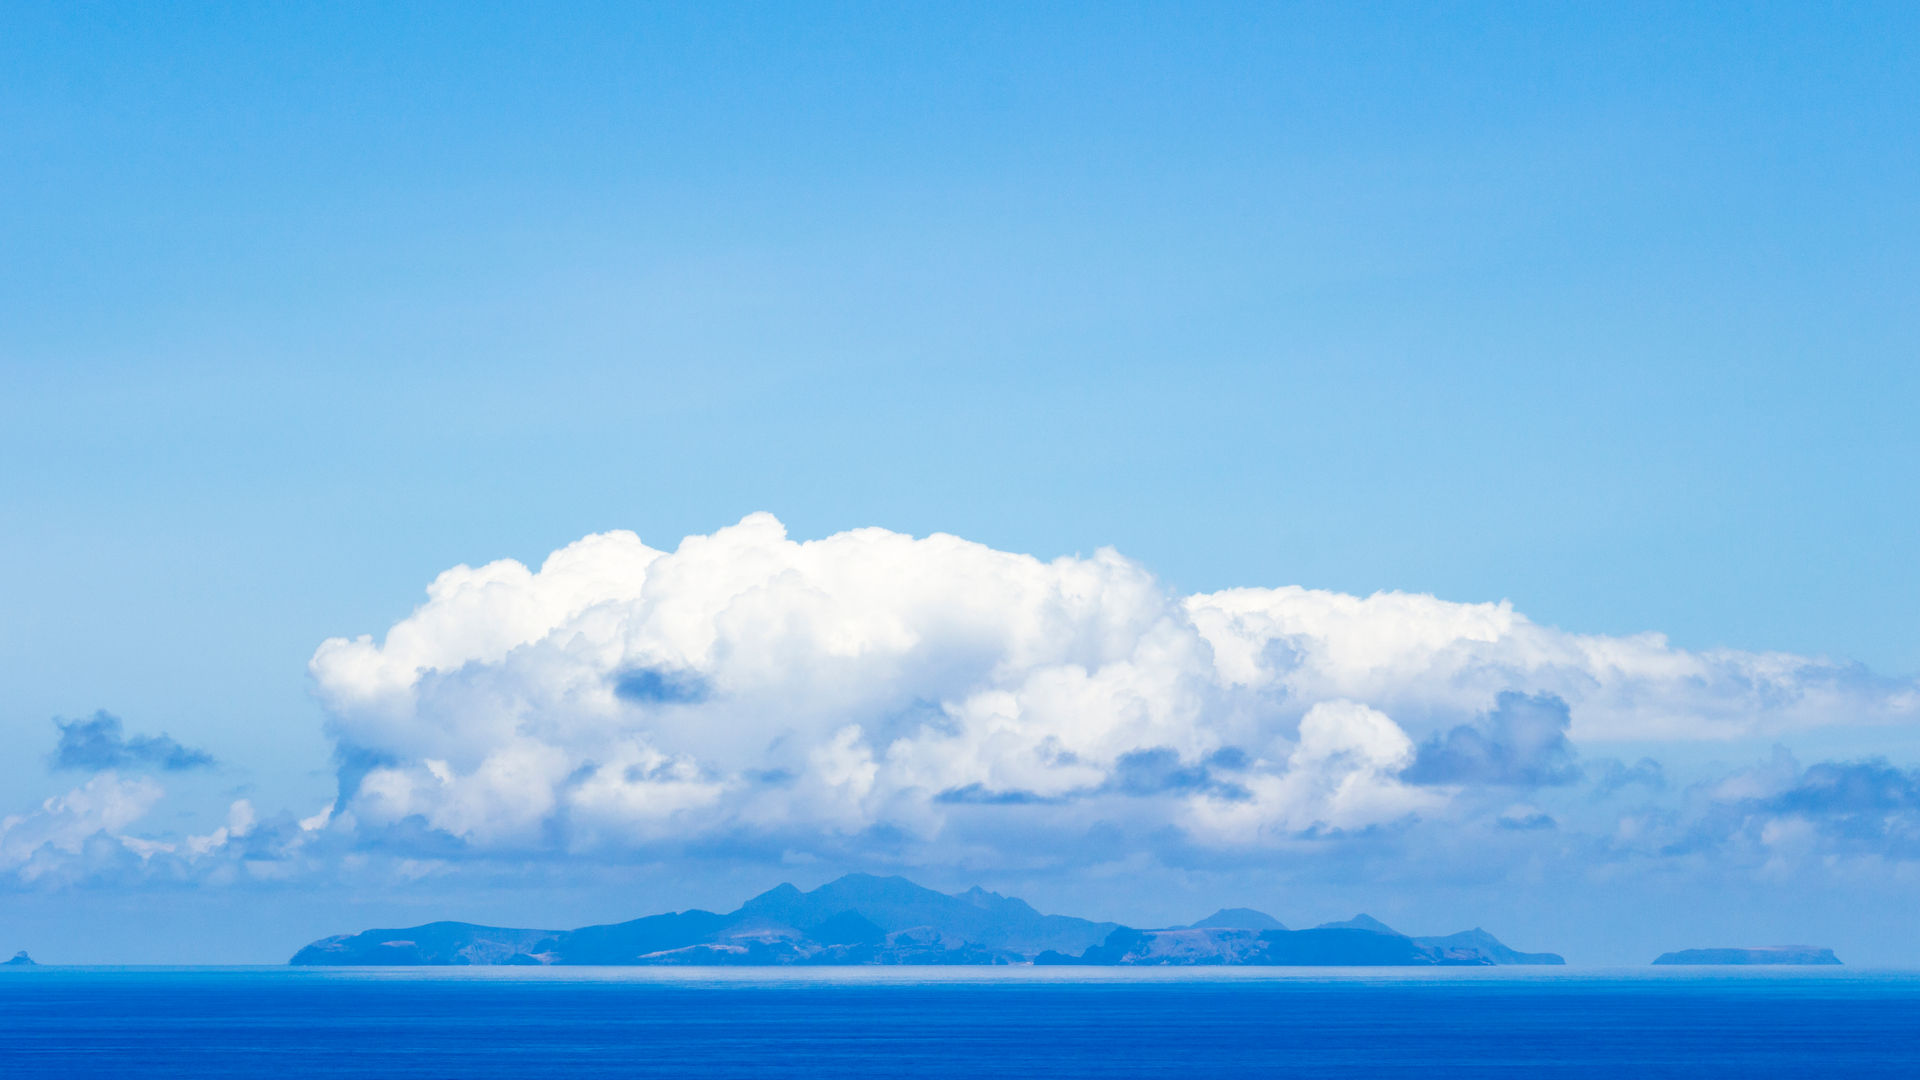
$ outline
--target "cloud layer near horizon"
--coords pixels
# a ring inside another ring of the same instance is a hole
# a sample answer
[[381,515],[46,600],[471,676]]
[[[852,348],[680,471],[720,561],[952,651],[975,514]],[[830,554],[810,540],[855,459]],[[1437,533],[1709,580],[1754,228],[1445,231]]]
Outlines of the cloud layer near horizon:
[[241,798],[199,834],[152,832],[164,778],[202,776],[211,756],[162,736],[129,736],[111,715],[56,723],[55,767],[97,771],[72,791],[0,819],[0,875],[27,888],[86,883],[395,880],[458,872],[518,874],[532,857],[546,864],[745,865],[1127,874],[1285,870],[1394,887],[1556,873],[1616,883],[1637,864],[1652,874],[1843,875],[1900,882],[1920,860],[1913,822],[1920,774],[1881,760],[1801,763],[1783,748],[1752,769],[1711,766],[1677,786],[1666,764],[1680,744],[1757,736],[1811,741],[1916,718],[1916,686],[1852,666],[1785,654],[1677,650],[1656,635],[1575,635],[1533,623],[1506,604],[1462,604],[1395,592],[1360,597],[1289,587],[1176,596],[1115,551],[1045,562],[939,534],[921,539],[871,528],[797,544],[766,514],[662,552],[621,531],[587,537],[556,552],[536,571],[511,561],[447,570],[429,586],[427,601],[383,635],[323,642],[310,665],[335,750],[340,792],[332,807],[255,807]]
[[642,850],[743,843],[780,851],[989,843],[993,820],[1016,806],[1030,838],[1079,836],[1097,822],[1143,835],[1172,832],[1205,849],[1247,849],[1457,812],[1480,792],[1565,783],[1579,774],[1573,747],[1621,739],[1698,740],[1910,719],[1920,708],[1915,688],[1851,666],[1786,654],[1674,649],[1660,635],[1579,636],[1535,624],[1504,603],[1463,604],[1396,592],[1360,597],[1294,587],[1250,588],[1179,597],[1113,550],[1045,562],[941,534],[919,539],[874,528],[794,543],[771,515],[759,514],[663,553],[624,531],[589,536],[552,554],[536,572],[510,559],[441,573],[423,605],[384,634],[322,643],[310,665],[343,765],[336,828],[424,828],[481,849]]

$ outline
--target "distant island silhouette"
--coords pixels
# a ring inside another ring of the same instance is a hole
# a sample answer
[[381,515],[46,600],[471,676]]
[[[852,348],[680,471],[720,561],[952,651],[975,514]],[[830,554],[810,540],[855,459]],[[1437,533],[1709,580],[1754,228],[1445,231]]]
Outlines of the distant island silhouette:
[[1686,949],[1662,954],[1652,962],[1657,965],[1838,965],[1842,963],[1830,948],[1806,946],[1767,946],[1762,947]]
[[10,966],[14,967],[25,966],[38,966],[25,950],[20,950],[10,960],[0,962],[0,966]]
[[806,893],[786,883],[753,898],[731,913],[690,910],[565,931],[492,927],[450,921],[328,937],[305,946],[291,958],[292,965],[989,965],[994,964],[1087,965],[1468,966],[1565,963],[1558,954],[1515,951],[1480,928],[1440,937],[1409,937],[1364,914],[1343,922],[1292,931],[1268,914],[1244,908],[1224,909],[1189,926],[1143,929],[1040,912],[1021,900],[978,888],[948,895],[897,877],[851,874]]

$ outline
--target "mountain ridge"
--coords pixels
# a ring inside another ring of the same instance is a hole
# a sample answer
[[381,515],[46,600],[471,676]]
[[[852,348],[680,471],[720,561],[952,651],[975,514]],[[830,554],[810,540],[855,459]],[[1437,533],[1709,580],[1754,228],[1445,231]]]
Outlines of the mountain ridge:
[[928,889],[902,877],[855,873],[805,892],[787,882],[754,896],[729,913],[692,909],[564,930],[512,928],[448,921],[330,936],[304,946],[288,962],[294,966],[619,965],[1091,964],[1096,965],[1438,965],[1564,962],[1554,954],[1519,953],[1478,928],[1443,938],[1411,938],[1365,916],[1295,932],[1270,915],[1248,908],[1224,908],[1190,926],[1145,930],[1064,915],[1043,914],[1023,900],[975,887],[954,895]]

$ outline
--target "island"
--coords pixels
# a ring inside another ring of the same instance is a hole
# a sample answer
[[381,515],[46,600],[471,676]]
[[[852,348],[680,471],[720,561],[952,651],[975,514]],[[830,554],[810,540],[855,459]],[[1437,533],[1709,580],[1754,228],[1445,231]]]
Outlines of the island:
[[1842,963],[1830,948],[1806,946],[1764,946],[1766,947],[1704,948],[1687,949],[1662,954],[1651,962],[1656,965],[1838,965]]
[[1441,937],[1409,937],[1365,915],[1344,922],[1291,931],[1270,915],[1247,908],[1224,909],[1191,925],[1147,930],[1038,911],[1022,900],[979,888],[948,895],[897,877],[850,874],[806,893],[789,883],[760,894],[728,914],[695,909],[570,930],[524,929],[449,921],[327,937],[298,950],[289,963],[300,966],[495,965],[1096,965],[1439,966],[1564,963],[1555,953],[1519,953],[1480,928]]
[[0,963],[0,966],[19,967],[38,966],[25,950],[21,950],[8,960]]
[[1291,931],[1271,916],[1249,909],[1227,909],[1186,927],[1144,930],[1122,927],[1112,932],[1105,941],[1075,957],[1047,951],[1033,961],[1042,965],[1223,965],[1270,966],[1486,966],[1508,964],[1564,964],[1564,958],[1554,953],[1524,953],[1511,949],[1480,928],[1445,936],[1410,937],[1363,913],[1352,919]]

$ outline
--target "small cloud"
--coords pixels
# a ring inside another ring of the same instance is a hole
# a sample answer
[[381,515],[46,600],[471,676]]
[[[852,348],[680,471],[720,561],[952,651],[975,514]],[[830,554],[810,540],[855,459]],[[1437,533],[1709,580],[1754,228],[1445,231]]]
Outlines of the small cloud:
[[330,823],[334,815],[335,803],[329,802],[326,806],[312,816],[300,819],[297,823],[299,828],[302,832],[313,832],[325,827]]
[[1668,781],[1664,767],[1657,761],[1649,757],[1644,757],[1630,765],[1615,759],[1605,759],[1597,764],[1598,774],[1594,783],[1594,798],[1603,799],[1629,787],[1640,786],[1653,791],[1661,791],[1667,789]]
[[95,771],[129,767],[146,766],[167,771],[180,771],[213,766],[216,759],[207,751],[185,746],[164,733],[156,736],[140,735],[126,736],[120,719],[104,711],[97,711],[90,717],[74,720],[54,719],[61,736],[50,762],[55,769]]
[[1497,820],[1498,825],[1504,829],[1518,831],[1530,831],[1557,828],[1556,820],[1537,807],[1521,805],[1511,807],[1500,815]]

